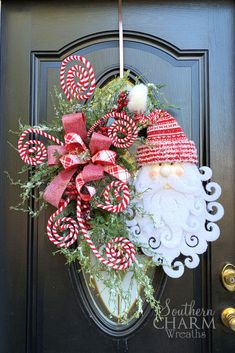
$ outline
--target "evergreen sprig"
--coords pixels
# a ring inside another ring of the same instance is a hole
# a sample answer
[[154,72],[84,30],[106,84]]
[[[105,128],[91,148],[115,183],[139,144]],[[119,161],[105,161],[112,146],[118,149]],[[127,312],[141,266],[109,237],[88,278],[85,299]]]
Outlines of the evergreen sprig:
[[[160,319],[160,308],[159,301],[155,299],[151,275],[156,265],[150,259],[145,256],[138,255],[136,261],[126,271],[118,271],[106,267],[94,257],[87,243],[80,233],[77,248],[63,248],[55,252],[65,256],[67,265],[70,265],[75,262],[79,262],[80,268],[89,279],[89,285],[94,288],[94,280],[102,280],[105,286],[109,290],[110,300],[114,300],[117,294],[120,298],[125,309],[120,321],[124,323],[135,317],[139,317],[142,313],[144,300],[149,303],[151,307],[155,312],[156,318]],[[130,72],[126,72],[122,79],[117,77],[101,88],[96,88],[92,98],[83,104],[74,99],[68,101],[62,92],[55,88],[52,95],[55,111],[55,118],[51,123],[43,122],[33,127],[52,134],[63,141],[64,131],[60,120],[64,114],[82,112],[86,115],[88,129],[101,117],[113,109],[117,108],[120,91],[128,91],[132,84],[128,77]],[[27,212],[35,218],[47,205],[43,200],[43,190],[52,180],[62,168],[58,166],[48,166],[46,162],[34,167],[25,164],[18,173],[19,177],[15,180],[6,172],[11,184],[19,187],[21,202],[11,209]],[[91,208],[91,219],[89,223],[91,239],[98,248],[112,239],[119,236],[128,238],[128,232],[126,224],[127,212],[119,213],[110,213],[96,207],[96,203],[103,203],[103,193],[106,186],[114,179],[106,173],[104,179],[89,183],[96,188],[96,193],[90,202]],[[135,151],[138,145],[144,142],[144,137],[138,137],[134,145],[127,149],[119,149],[112,147],[117,153],[116,163],[127,169],[133,180],[137,170]],[[160,89],[165,86],[148,83],[148,99],[146,115],[155,109],[166,109],[172,106],[166,100]],[[142,294],[137,297],[135,305],[135,312],[130,315],[129,310],[131,299],[131,290],[135,283],[140,287]],[[64,211],[58,216],[69,216],[76,219],[76,202],[72,201]],[[139,210],[133,201],[136,196],[134,189],[130,184],[131,200],[130,206],[136,211],[143,214],[143,210]],[[130,270],[132,274],[129,286],[124,289],[122,285],[123,278]],[[31,126],[19,123],[19,131],[11,133],[19,135]],[[30,206],[30,200],[34,200],[34,210]],[[129,116],[134,116],[124,107]],[[137,255],[140,250],[136,247]],[[141,78],[137,78],[137,83]],[[139,126],[139,130],[144,127]]]

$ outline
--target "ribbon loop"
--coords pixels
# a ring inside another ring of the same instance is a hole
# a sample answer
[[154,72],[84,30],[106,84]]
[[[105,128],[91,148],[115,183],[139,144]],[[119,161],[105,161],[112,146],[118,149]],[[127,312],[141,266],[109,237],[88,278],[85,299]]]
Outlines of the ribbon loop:
[[112,143],[112,140],[108,137],[95,132],[93,132],[90,142],[89,147],[90,150],[92,155],[94,155],[98,152],[102,150],[108,150],[110,147]]
[[75,133],[69,132],[71,133],[66,134],[64,138],[66,147],[68,151],[77,151],[77,153],[79,152],[88,150],[80,135],[79,135]]
[[80,113],[70,114],[64,115],[62,118],[62,123],[66,134],[70,133],[71,132],[80,135],[83,140],[85,139],[87,135],[86,124],[86,120],[85,116],[82,112],[78,112]]
[[115,163],[116,156],[116,152],[115,151],[107,150],[103,150],[98,152],[92,157],[92,162],[97,164],[108,165],[114,165]]
[[59,164],[59,158],[65,154],[67,150],[65,146],[51,145],[47,147],[48,159],[48,163],[47,161],[48,166],[57,165]]
[[63,165],[64,169],[70,169],[75,167],[75,166],[87,164],[87,159],[86,159],[79,155],[73,154],[69,154],[62,156],[60,159],[61,164]]

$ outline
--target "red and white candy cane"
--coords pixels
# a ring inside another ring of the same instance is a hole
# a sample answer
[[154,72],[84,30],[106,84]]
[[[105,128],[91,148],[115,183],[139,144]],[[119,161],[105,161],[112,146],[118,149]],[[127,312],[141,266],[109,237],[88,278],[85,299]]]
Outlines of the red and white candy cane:
[[[122,148],[127,148],[131,146],[136,139],[138,135],[138,130],[135,123],[133,119],[128,116],[125,112],[110,112],[101,118],[92,126],[88,132],[88,138],[92,134],[99,125],[102,124],[110,118],[112,118],[116,119],[108,128],[108,135],[112,140],[112,142],[115,147]],[[127,136],[124,137],[118,137],[118,133],[121,133]]]
[[101,262],[105,265],[111,267],[116,270],[123,270],[129,267],[134,261],[136,252],[134,247],[132,243],[127,239],[123,237],[117,237],[113,239],[106,245],[106,253],[107,259],[103,258],[92,241],[87,230],[84,220],[81,215],[81,199],[78,195],[77,202],[77,219],[82,233],[84,237],[94,254],[99,260]]
[[[57,209],[57,211],[52,214],[48,221],[47,228],[47,233],[50,241],[55,245],[59,247],[66,248],[70,246],[77,240],[79,232],[79,228],[77,222],[73,219],[70,217],[64,217],[58,218],[56,221],[55,219],[67,206],[71,200],[72,199],[68,197],[62,206]],[[68,231],[67,235],[63,236],[58,233],[59,230],[59,232]]]
[[31,133],[37,134],[45,137],[59,145],[64,145],[64,143],[62,142],[57,138],[45,132],[38,129],[29,128],[22,133],[18,141],[18,149],[21,159],[26,163],[35,166],[41,164],[47,156],[47,150],[43,143],[41,141],[33,139],[27,141],[23,146],[23,141],[28,134]]
[[[115,213],[116,212],[122,212],[127,206],[129,202],[130,198],[128,186],[124,183],[120,181],[112,181],[106,188],[104,192],[105,205],[101,204],[97,204],[97,207],[101,208],[107,211]],[[118,205],[112,205],[109,200],[109,192],[114,189],[114,194],[117,200],[120,201]],[[123,192],[123,196],[121,198],[120,194],[120,190],[121,191]]]
[[109,118],[110,116],[108,115],[113,113],[109,113],[107,114],[95,122],[89,130],[87,134],[88,139],[90,136],[91,138],[92,133],[100,126],[104,125]]
[[[65,59],[62,63],[60,73],[60,78],[61,86],[68,100],[71,100],[72,97],[76,98],[79,100],[88,99],[92,94],[96,86],[95,81],[95,77],[92,65],[87,59],[81,56],[71,55]],[[76,62],[71,64],[73,65],[68,69],[66,78],[65,80],[66,71],[67,66],[72,62]]]

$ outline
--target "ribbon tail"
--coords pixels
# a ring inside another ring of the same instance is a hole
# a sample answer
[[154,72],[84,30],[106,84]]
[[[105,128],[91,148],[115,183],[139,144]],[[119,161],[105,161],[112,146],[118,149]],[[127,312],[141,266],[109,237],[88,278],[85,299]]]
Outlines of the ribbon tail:
[[64,192],[68,184],[76,170],[76,168],[73,169],[60,171],[56,177],[54,178],[46,188],[43,197],[45,201],[46,201],[57,208]]
[[[95,165],[91,163],[84,167],[83,171],[77,175],[76,180],[76,187],[80,196],[81,197],[83,201],[89,201],[96,192],[96,190],[94,187],[85,185],[87,182],[101,179],[102,178],[104,174],[104,170],[103,166],[97,165]],[[84,193],[81,191],[84,185],[87,193]]]
[[123,183],[127,183],[130,177],[130,175],[125,168],[122,167],[118,165],[115,164],[110,166],[105,166],[103,167],[105,172],[111,175],[117,179],[123,182]]
[[84,194],[81,190],[85,184],[86,182],[81,172],[76,178],[76,187],[79,194],[82,200],[88,202],[96,192],[96,190],[95,188],[91,186],[87,186],[85,187],[87,192],[85,193]]

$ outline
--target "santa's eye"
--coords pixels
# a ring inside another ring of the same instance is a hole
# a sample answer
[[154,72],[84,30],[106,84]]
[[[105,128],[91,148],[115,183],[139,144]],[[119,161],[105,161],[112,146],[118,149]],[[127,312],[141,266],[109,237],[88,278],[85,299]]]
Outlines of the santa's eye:
[[159,166],[162,166],[162,163],[159,163]]
[[174,165],[174,162],[171,162],[170,165]]

